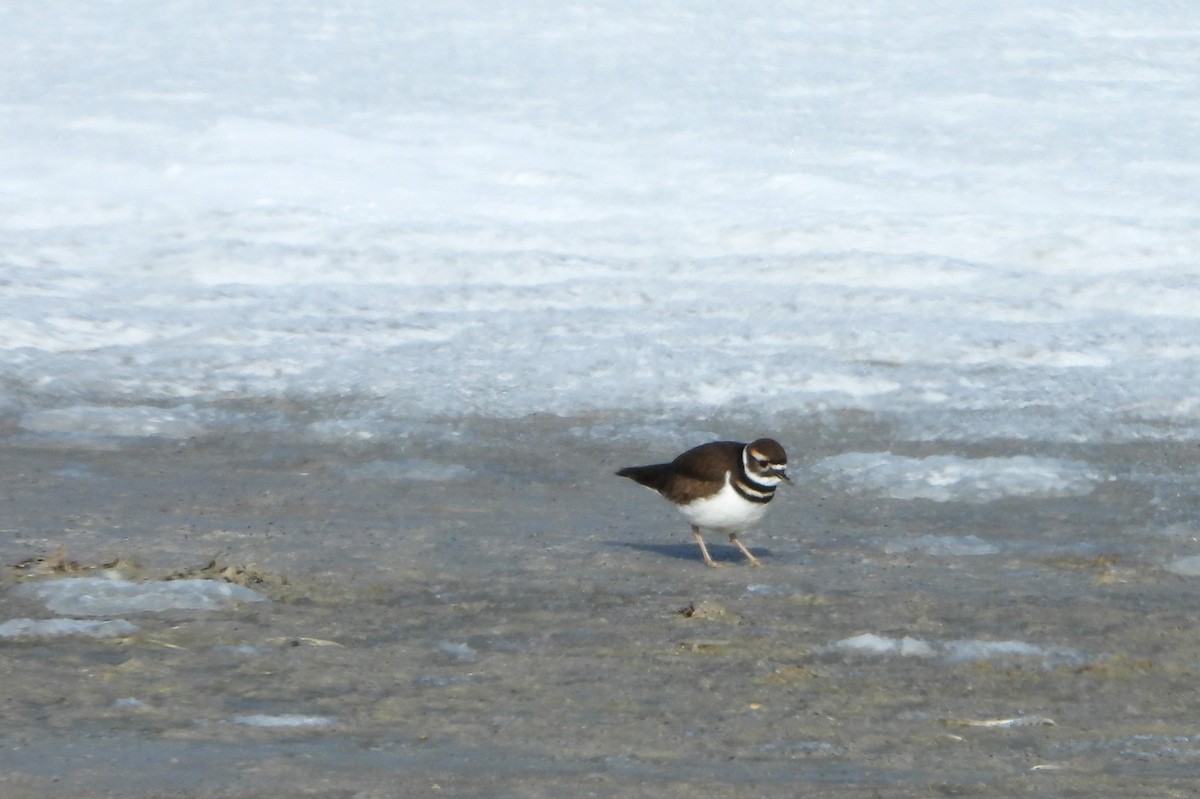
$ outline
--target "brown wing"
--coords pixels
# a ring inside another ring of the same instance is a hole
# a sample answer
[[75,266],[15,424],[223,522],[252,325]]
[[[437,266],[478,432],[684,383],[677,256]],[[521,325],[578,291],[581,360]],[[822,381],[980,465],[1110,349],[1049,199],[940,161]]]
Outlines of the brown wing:
[[732,441],[718,441],[699,446],[685,452],[677,457],[672,464],[677,474],[695,479],[713,481],[723,481],[725,473],[730,470],[730,464],[739,464],[745,444]]
[[705,444],[684,452],[673,461],[673,474],[663,493],[669,500],[679,503],[686,503],[699,498],[709,496],[724,483],[726,473],[730,471],[730,464],[739,464],[744,443],[729,441],[719,441]]
[[738,464],[745,445],[739,442],[720,441],[701,445],[685,452],[670,463],[624,468],[618,471],[617,475],[627,477],[658,492],[672,502],[685,504],[699,498],[709,496],[722,485],[731,463]]
[[648,466],[626,467],[616,472],[617,476],[627,477],[642,485],[658,492],[672,502],[684,504],[701,497],[709,495],[713,492],[713,482],[705,481],[686,475],[675,473],[671,464],[657,464]]

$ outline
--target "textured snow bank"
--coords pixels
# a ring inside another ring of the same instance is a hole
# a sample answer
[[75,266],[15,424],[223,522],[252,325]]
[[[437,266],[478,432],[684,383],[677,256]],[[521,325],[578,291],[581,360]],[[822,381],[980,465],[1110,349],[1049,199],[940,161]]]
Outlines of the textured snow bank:
[[830,483],[846,490],[876,493],[902,500],[923,499],[941,502],[985,503],[1010,497],[1057,497],[1086,495],[1091,492],[1100,478],[1095,470],[1084,463],[1061,459],[1024,456],[971,459],[953,456],[906,457],[884,452],[870,453],[849,453],[824,459],[814,467]]

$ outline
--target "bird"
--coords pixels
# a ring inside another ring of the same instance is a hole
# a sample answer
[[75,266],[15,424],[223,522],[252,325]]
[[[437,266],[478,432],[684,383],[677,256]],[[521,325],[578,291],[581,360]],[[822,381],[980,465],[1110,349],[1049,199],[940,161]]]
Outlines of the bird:
[[687,520],[706,564],[711,567],[723,566],[711,557],[702,535],[701,529],[728,534],[730,540],[754,567],[763,565],[736,536],[760,520],[780,483],[791,482],[786,472],[787,456],[783,446],[772,438],[760,438],[747,444],[734,441],[714,441],[689,449],[668,463],[626,467],[615,472],[659,493],[675,505]]

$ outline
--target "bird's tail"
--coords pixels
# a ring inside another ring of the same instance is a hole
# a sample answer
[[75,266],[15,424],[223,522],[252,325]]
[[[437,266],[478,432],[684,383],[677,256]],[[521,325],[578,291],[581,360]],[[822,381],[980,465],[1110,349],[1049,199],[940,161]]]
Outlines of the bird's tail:
[[654,465],[626,467],[618,470],[615,475],[629,478],[642,485],[657,491],[662,491],[665,487],[669,464],[654,464]]

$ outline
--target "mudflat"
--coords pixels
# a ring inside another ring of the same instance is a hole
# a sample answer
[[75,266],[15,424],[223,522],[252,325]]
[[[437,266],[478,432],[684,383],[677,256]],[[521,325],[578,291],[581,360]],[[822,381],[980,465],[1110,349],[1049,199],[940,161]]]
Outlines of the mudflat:
[[[789,447],[794,488],[781,490],[762,525],[742,537],[766,567],[750,568],[732,547],[710,538],[721,569],[705,568],[684,522],[667,504],[611,472],[661,454],[587,433],[598,421],[538,417],[513,421],[458,420],[437,440],[339,446],[258,436],[106,443],[9,439],[0,445],[4,564],[0,621],[56,615],[14,588],[28,581],[114,573],[140,581],[192,575],[237,581],[271,599],[218,610],[129,614],[139,632],[119,638],[12,638],[0,640],[5,725],[0,734],[0,794],[6,797],[463,796],[845,797],[1016,796],[1158,797],[1192,795],[1200,737],[1193,701],[1200,672],[1200,582],[1187,559],[1198,531],[1195,444],[879,443],[886,430],[850,422],[834,427],[800,419],[774,434]],[[967,458],[1040,455],[1087,463],[1103,476],[1088,494],[945,503],[844,490],[820,477],[815,464],[838,453],[883,450],[921,457],[950,453]]]

